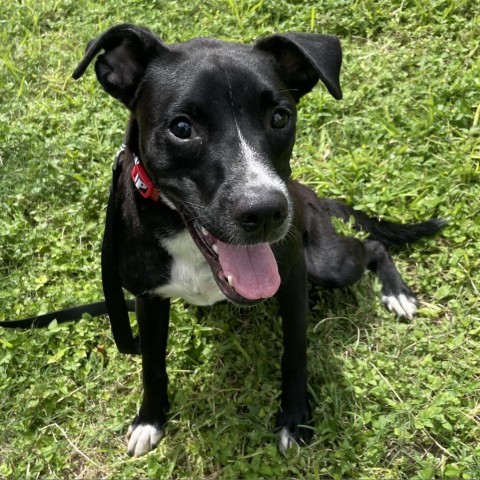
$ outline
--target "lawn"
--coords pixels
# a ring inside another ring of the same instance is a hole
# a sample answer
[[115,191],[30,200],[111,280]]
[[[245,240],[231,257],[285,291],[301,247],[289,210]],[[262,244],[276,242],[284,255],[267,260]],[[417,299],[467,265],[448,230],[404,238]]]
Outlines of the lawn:
[[244,43],[277,31],[301,31],[338,34],[345,52],[342,73],[343,100],[337,103],[320,85],[300,102],[298,135],[292,162],[294,175],[313,187],[322,196],[342,199],[375,216],[407,222],[436,216],[450,219],[448,228],[439,236],[393,252],[402,274],[419,297],[420,309],[413,321],[402,321],[382,308],[377,280],[367,274],[355,288],[332,292],[312,289],[309,334],[309,388],[312,398],[316,436],[310,446],[279,454],[273,429],[279,398],[280,323],[273,304],[243,311],[224,305],[202,310],[174,301],[168,359],[171,409],[166,436],[158,448],[142,459],[128,458],[124,435],[138,408],[141,392],[140,359],[117,353],[106,318],[84,318],[80,322],[30,331],[0,331],[0,478],[28,478],[321,479],[389,479],[480,478],[480,59],[480,3],[476,0],[388,1],[210,0],[130,2],[79,0],[5,1],[0,11],[0,320],[14,319],[101,299],[99,255],[112,159],[121,142],[127,112],[99,88],[92,69],[77,83],[70,77],[89,40],[111,25],[125,21],[149,26],[167,42],[182,41],[201,34]]

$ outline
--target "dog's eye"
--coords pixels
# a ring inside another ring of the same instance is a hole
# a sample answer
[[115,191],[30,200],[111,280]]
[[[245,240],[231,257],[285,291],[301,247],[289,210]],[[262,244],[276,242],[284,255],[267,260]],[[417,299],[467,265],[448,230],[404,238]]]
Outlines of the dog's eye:
[[188,139],[194,137],[194,129],[189,120],[185,117],[181,117],[174,120],[170,126],[170,130],[172,134],[176,137],[180,139]]
[[289,114],[286,110],[278,108],[274,112],[272,116],[271,123],[272,128],[280,129],[284,128],[288,123],[289,119]]

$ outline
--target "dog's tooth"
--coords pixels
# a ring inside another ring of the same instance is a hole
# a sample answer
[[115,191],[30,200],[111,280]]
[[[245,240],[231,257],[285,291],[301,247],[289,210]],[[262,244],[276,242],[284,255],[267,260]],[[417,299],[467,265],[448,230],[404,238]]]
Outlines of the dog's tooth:
[[233,287],[233,279],[231,275],[228,275],[227,278],[227,280],[230,286]]
[[217,244],[213,243],[215,244],[212,244],[212,249],[217,255],[218,253],[218,248]]
[[207,236],[209,234],[207,230],[202,226],[201,229],[202,234],[205,236]]

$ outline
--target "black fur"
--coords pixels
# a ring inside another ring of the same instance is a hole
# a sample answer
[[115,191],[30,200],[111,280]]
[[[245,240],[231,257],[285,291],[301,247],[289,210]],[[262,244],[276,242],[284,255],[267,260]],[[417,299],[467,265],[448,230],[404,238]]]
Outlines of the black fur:
[[401,224],[373,218],[360,211],[354,209],[349,205],[330,199],[320,199],[320,208],[326,211],[332,217],[337,217],[347,222],[351,216],[354,218],[354,226],[357,231],[363,231],[370,234],[369,238],[379,241],[388,247],[395,246],[401,246],[418,241],[422,238],[433,236],[446,226],[447,220],[434,218],[426,221],[413,224]]
[[[283,451],[294,442],[308,442],[312,435],[310,406],[307,398],[306,337],[307,309],[307,277],[319,284],[334,287],[349,285],[358,280],[366,268],[375,271],[382,283],[386,306],[399,314],[411,315],[415,309],[414,295],[402,280],[386,249],[388,245],[405,243],[436,233],[444,224],[437,220],[409,226],[375,220],[342,204],[318,198],[311,190],[290,179],[289,161],[295,138],[296,102],[321,80],[336,99],[342,96],[339,80],[341,51],[338,39],[333,36],[291,33],[274,35],[257,41],[253,46],[234,44],[201,37],[182,44],[166,45],[145,28],[127,24],[111,28],[90,43],[85,56],[75,71],[74,78],[80,77],[93,59],[102,51],[95,64],[97,78],[107,92],[127,106],[132,115],[126,140],[127,149],[118,188],[116,230],[120,273],[124,287],[136,296],[142,355],[144,394],[140,410],[130,429],[129,453],[138,456],[154,448],[162,436],[168,408],[167,379],[165,360],[169,315],[169,295],[180,283],[179,269],[185,259],[200,258],[199,271],[208,265],[202,300],[212,291],[240,304],[259,303],[259,296],[246,297],[228,284],[219,255],[215,255],[209,241],[241,254],[260,250],[258,243],[273,251],[281,279],[276,294],[283,323],[284,340],[281,405],[276,427],[282,431],[280,446]],[[145,199],[135,189],[130,177],[136,155],[160,193],[161,202]],[[366,242],[338,235],[330,222],[332,215],[347,219],[354,215],[357,226],[372,235]],[[183,285],[187,298],[196,294]],[[264,279],[275,280],[275,273],[268,272]],[[250,271],[257,274],[257,265]]]

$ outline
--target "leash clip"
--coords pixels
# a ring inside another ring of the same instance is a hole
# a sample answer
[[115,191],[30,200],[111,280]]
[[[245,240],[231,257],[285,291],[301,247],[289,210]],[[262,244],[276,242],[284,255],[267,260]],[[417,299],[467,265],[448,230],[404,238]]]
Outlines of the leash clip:
[[121,146],[115,155],[114,162],[112,168],[112,169],[115,173],[120,163],[121,165],[122,158],[124,154],[126,149],[126,146],[123,142]]

